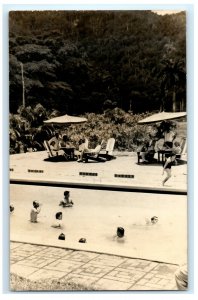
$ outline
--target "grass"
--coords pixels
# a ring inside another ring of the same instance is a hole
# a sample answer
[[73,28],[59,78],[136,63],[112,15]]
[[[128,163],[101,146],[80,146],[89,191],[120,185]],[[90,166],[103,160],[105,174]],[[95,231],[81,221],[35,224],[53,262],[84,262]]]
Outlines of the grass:
[[15,274],[11,273],[10,278],[10,290],[13,291],[93,291],[94,289],[93,287],[81,284],[75,283],[73,281],[67,282],[64,278],[62,279],[52,279],[54,280],[48,279],[50,278],[36,281],[32,281],[23,277],[21,277]]

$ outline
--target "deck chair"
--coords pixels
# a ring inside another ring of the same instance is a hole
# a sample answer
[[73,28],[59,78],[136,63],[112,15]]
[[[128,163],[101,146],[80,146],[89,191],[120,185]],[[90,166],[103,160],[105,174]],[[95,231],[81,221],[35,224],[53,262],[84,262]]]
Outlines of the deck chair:
[[53,154],[53,153],[47,140],[44,140],[44,143],[43,143],[46,150],[48,154],[48,158],[44,159],[46,161],[57,161],[55,162],[61,161],[65,161],[65,157],[62,155],[57,155]]
[[106,145],[106,149],[100,151],[98,156],[102,158],[105,158],[107,160],[115,159],[117,157],[113,156],[113,152],[115,143],[115,139],[113,138],[109,138]]
[[185,156],[187,153],[187,142],[186,137],[182,137],[180,141],[181,152],[178,154],[176,154],[176,160],[178,161],[182,161],[182,160]]
[[181,146],[182,152],[181,150],[181,155],[183,155],[187,153],[187,141],[186,137],[182,137]]
[[85,139],[85,148],[87,148],[88,150],[89,141],[86,137]]
[[83,154],[83,160],[84,162],[88,162],[88,160],[92,160],[100,162],[105,162],[105,159],[100,157],[99,158],[99,154],[102,146],[103,141],[101,144],[97,145],[94,149],[90,149],[86,150]]

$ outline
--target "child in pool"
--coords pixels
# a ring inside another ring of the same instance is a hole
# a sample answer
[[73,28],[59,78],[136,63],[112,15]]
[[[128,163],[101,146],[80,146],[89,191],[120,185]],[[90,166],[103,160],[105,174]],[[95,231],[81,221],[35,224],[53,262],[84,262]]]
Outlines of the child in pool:
[[10,212],[11,214],[14,210],[15,209],[13,205],[11,203],[10,206]]
[[40,209],[40,205],[37,201],[33,201],[33,208],[31,209],[30,216],[30,222],[35,223],[37,223],[37,217],[40,212],[41,208]]
[[62,212],[57,212],[55,216],[55,220],[56,218],[55,222],[51,225],[51,227],[56,228],[60,228],[61,230],[62,226]]
[[62,201],[61,200],[59,205],[65,207],[69,206],[73,206],[73,204],[74,204],[72,200],[68,199],[70,198],[70,192],[69,191],[65,191],[64,194],[64,198]]

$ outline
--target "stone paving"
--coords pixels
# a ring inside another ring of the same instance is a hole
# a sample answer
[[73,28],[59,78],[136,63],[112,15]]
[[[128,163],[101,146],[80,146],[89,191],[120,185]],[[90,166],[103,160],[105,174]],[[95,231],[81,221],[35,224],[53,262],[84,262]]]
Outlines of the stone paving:
[[140,291],[144,290],[151,291],[157,290],[172,291],[176,290],[174,274],[178,266],[170,264],[156,262],[145,260],[96,253],[43,246],[14,242],[10,242],[10,272],[34,281],[45,279],[59,279],[60,283],[69,282],[74,282],[86,286],[91,290],[120,290]]

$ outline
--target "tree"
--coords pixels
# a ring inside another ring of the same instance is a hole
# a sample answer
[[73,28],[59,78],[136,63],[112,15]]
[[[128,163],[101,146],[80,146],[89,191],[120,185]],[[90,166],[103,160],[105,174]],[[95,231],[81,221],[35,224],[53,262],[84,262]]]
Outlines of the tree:
[[[182,100],[181,107],[185,105],[185,78],[177,80],[175,76],[163,76],[159,78],[153,69],[164,69],[160,65],[162,60],[182,61],[185,68],[185,42],[186,36],[185,23],[185,13],[168,16],[160,16],[149,11],[37,11],[21,12],[10,12],[10,110],[15,113],[22,101],[22,91],[20,63],[23,63],[26,105],[34,106],[39,101],[43,106],[75,114],[87,112],[101,112],[104,102],[108,99],[117,103],[117,106],[127,111],[131,109],[136,113],[157,109],[162,95],[167,109],[170,101],[177,104],[178,108],[179,96]],[[161,94],[159,89],[162,81]],[[169,72],[167,68],[164,74]]]
[[[172,109],[174,113],[177,109],[177,104],[176,100],[177,92],[179,89],[184,83],[185,86],[185,77],[184,62],[180,60],[173,61],[175,60],[171,59],[169,60],[165,60],[163,63],[162,68],[160,73],[161,81],[161,88],[164,98],[163,98],[165,102],[167,101],[168,95],[170,93],[172,93]],[[163,108],[165,107],[166,103],[165,103],[163,103]],[[185,88],[185,87],[186,86],[182,87]]]

